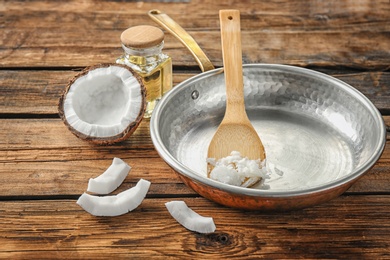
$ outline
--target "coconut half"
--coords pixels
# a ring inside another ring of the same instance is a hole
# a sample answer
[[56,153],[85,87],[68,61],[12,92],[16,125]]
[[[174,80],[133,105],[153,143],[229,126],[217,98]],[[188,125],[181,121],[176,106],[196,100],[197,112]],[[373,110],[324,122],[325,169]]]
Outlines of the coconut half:
[[132,69],[124,65],[118,64],[101,64],[92,67],[88,67],[73,78],[68,84],[64,92],[59,101],[59,115],[71,132],[80,138],[98,144],[110,144],[122,141],[129,137],[137,128],[143,117],[146,105],[146,91],[141,79]]
[[204,217],[200,215],[188,207],[184,201],[172,201],[165,203],[165,205],[172,217],[178,222],[186,228],[193,231],[200,233],[211,233],[215,231],[216,227],[214,223],[213,218],[209,217]]

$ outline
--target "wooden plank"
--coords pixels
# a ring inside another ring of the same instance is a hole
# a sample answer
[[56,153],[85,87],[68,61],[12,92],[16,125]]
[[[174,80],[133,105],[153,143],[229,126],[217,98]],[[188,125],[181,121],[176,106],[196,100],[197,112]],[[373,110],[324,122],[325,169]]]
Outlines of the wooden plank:
[[[119,144],[106,146],[93,145],[74,136],[66,127],[60,119],[5,119],[1,121],[2,130],[0,134],[1,146],[2,146],[0,158],[3,158],[2,162],[10,160],[15,162],[24,161],[49,161],[53,159],[53,155],[60,161],[92,159],[112,158],[114,152],[119,157],[128,158],[135,157],[154,158],[158,157],[150,138],[149,129],[149,123],[147,120],[143,121],[137,129],[129,139]],[[137,154],[133,155],[136,150]]]
[[[83,4],[69,2],[55,5],[39,1],[15,3],[6,3],[2,10],[2,14],[7,26],[1,27],[2,43],[0,58],[2,67],[23,67],[40,66],[51,67],[86,66],[104,62],[114,61],[122,52],[119,41],[120,33],[129,26],[141,24],[153,24],[146,14],[150,9],[159,8],[167,12],[193,35],[216,66],[222,66],[218,18],[218,9],[231,8],[231,4],[209,1],[192,1],[188,3],[171,3],[105,2],[98,4],[87,1]],[[388,26],[389,4],[385,0],[377,1],[374,6],[369,0],[360,1],[352,6],[347,0],[340,1],[332,0],[324,4],[317,1],[310,3],[285,0],[253,3],[241,2],[235,4],[235,8],[240,9],[242,13],[242,30],[244,63],[264,62],[269,63],[279,63],[306,66],[310,65],[321,66],[346,66],[362,69],[387,68],[390,60]],[[170,35],[166,37],[166,52],[171,55],[175,66],[196,66],[193,57]]]
[[[93,178],[104,172],[106,168],[110,165],[113,157],[120,157],[132,166],[132,170],[122,185],[114,193],[120,192],[135,185],[136,182],[141,178],[147,179],[153,183],[151,187],[150,194],[158,196],[163,195],[176,195],[180,194],[195,195],[192,190],[184,186],[174,171],[160,158],[139,158],[135,157],[127,158],[125,152],[112,151],[112,154],[102,154],[101,157],[107,157],[107,159],[77,159],[66,161],[62,161],[62,154],[52,155],[51,161],[35,161],[15,162],[8,160],[2,163],[3,167],[0,170],[0,185],[2,188],[0,192],[0,196],[9,198],[13,197],[52,196],[77,196],[84,192],[86,189],[89,178]],[[390,180],[390,142],[388,142],[387,148],[382,156],[375,166],[349,189],[348,193],[390,193],[390,188],[388,184]]]
[[[50,161],[53,156],[57,157],[61,156],[61,161],[90,159],[102,159],[105,154],[112,154],[114,151],[125,158],[139,157],[143,156],[150,157],[158,157],[150,138],[149,123],[147,120],[142,121],[140,125],[129,139],[118,144],[104,146],[91,144],[76,137],[67,129],[60,119],[0,119],[0,124],[3,128],[0,132],[0,142],[1,162],[5,162],[11,160],[15,162],[24,161]],[[142,154],[134,155],[130,152],[136,150]],[[385,122],[389,124],[389,116],[385,116]],[[36,151],[37,155],[27,155],[32,151]],[[68,153],[61,154],[62,149],[67,149]],[[128,151],[127,155],[122,151]],[[26,151],[25,155],[22,151]]]
[[[124,2],[104,1],[96,2],[89,0],[81,2],[74,0],[63,3],[54,3],[43,1],[34,1],[2,2],[2,9],[0,9],[4,14],[6,25],[10,27],[59,29],[76,28],[85,32],[90,32],[90,27],[99,30],[116,30],[147,22],[153,24],[147,15],[148,10],[157,9],[167,13],[184,28],[191,31],[219,31],[218,14],[218,9],[232,9],[232,3],[208,0],[179,1],[166,3],[161,3],[157,1],[140,3],[132,1]],[[240,10],[242,23],[246,25],[242,30],[277,30],[284,31],[289,30],[293,31],[302,30],[308,31],[323,30],[329,30],[342,32],[349,31],[366,31],[371,30],[377,32],[387,28],[388,24],[388,16],[390,9],[389,3],[385,0],[380,0],[373,3],[369,0],[361,0],[351,5],[348,0],[330,0],[325,3],[314,1],[303,2],[298,0],[262,1],[236,1],[233,7]]]
[[[0,70],[0,114],[58,114],[58,101],[68,83],[80,70],[75,71],[71,70],[60,71],[56,70]],[[196,74],[192,73],[174,73],[173,78],[174,85]]]
[[57,107],[60,96],[64,90],[67,83],[76,73],[72,71],[22,71],[4,70],[0,72],[0,109],[1,113],[13,114],[16,113],[43,114],[51,114],[58,113]]
[[[86,190],[89,178],[93,178],[103,173],[110,164],[112,159],[100,160],[87,160],[79,161],[57,162],[54,157],[52,162],[35,162],[3,163],[3,167],[0,171],[1,176],[0,180],[0,184],[2,188],[0,192],[0,198],[7,199],[16,199],[19,197],[27,198],[52,196],[75,197],[79,196]],[[173,170],[160,158],[150,158],[146,159],[140,158],[125,159],[133,168],[123,183],[113,194],[123,191],[134,186],[140,178],[146,179],[152,182],[149,194],[153,196],[171,196],[186,195],[197,196],[196,193],[184,185]],[[390,181],[390,153],[388,148],[377,164],[349,189],[345,194],[356,194],[360,193],[367,194],[390,194],[390,188],[388,184]]]
[[[95,27],[99,29],[113,29],[124,28],[130,25],[150,21],[147,15],[148,10],[158,9],[169,14],[174,19],[185,29],[210,30],[219,30],[218,17],[218,9],[232,9],[231,3],[209,0],[180,1],[165,3],[158,3],[158,1],[138,3],[132,1],[124,2],[104,1],[96,2],[89,0],[81,2],[75,0],[64,3],[53,3],[42,1],[34,1],[2,2],[2,10],[6,18],[6,25],[16,27],[33,27],[32,22],[38,27],[49,28],[60,28],[61,26],[78,28],[87,32],[89,27]],[[390,6],[386,0],[380,0],[373,3],[369,0],[361,0],[351,5],[348,0],[331,0],[326,3],[315,1],[304,2],[296,0],[284,0],[278,1],[272,0],[263,2],[255,1],[236,1],[233,7],[240,10],[242,23],[249,25],[243,30],[252,29],[283,30],[290,29],[294,31],[298,29],[313,30],[361,31],[369,28],[379,32],[388,25],[388,17]]]
[[[128,140],[119,144],[107,146],[92,145],[73,136],[59,119],[9,119],[0,121],[2,128],[0,132],[0,162],[2,166],[0,170],[0,196],[47,196],[51,195],[62,196],[81,194],[85,190],[89,178],[98,176],[110,165],[113,157],[118,157],[123,159],[133,166],[133,170],[126,180],[124,186],[119,191],[132,186],[140,178],[148,179],[157,185],[152,187],[152,194],[195,194],[183,185],[174,172],[159,156],[155,150],[149,134],[149,125],[147,121],[142,122],[140,126]],[[349,191],[353,193],[389,193],[390,163],[390,138],[388,138],[384,153],[373,169],[354,185]],[[390,126],[390,116],[385,116],[385,122]]]
[[386,196],[344,196],[319,206],[294,212],[270,213],[243,211],[222,207],[202,198],[183,198],[187,205],[201,215],[213,217],[217,229],[215,233],[206,235],[188,231],[174,220],[165,208],[164,204],[172,199],[167,198],[157,199],[145,199],[139,208],[130,213],[117,217],[94,217],[85,212],[72,200],[4,202],[0,204],[1,219],[0,234],[0,258],[35,258],[35,257],[76,259],[85,258],[148,258],[152,257],[167,258],[242,258],[250,256],[254,258],[299,259],[337,259],[341,257],[363,259],[381,259],[390,257],[390,241],[388,237],[390,226],[388,219],[390,212],[390,198]]
[[[78,71],[39,70],[35,71],[13,70],[0,70],[0,114],[9,114],[12,118],[12,114],[58,114],[57,110],[58,100],[69,80],[75,76]],[[369,98],[378,109],[390,114],[390,72],[363,72],[355,73],[331,70],[333,71],[323,71],[327,74],[340,79],[351,85],[360,91]],[[173,78],[175,87],[179,83],[193,76],[198,75],[195,73],[178,71],[173,74]]]
[[[366,32],[356,33],[344,33],[288,32],[284,33],[276,32],[242,32],[243,47],[243,63],[271,63],[304,66],[318,66],[337,67],[341,66],[358,69],[372,69],[387,70],[390,59],[388,33],[370,33]],[[100,34],[97,39],[93,39],[89,42],[85,40],[79,41],[72,45],[57,47],[58,43],[53,43],[48,46],[43,46],[39,43],[32,47],[22,45],[16,49],[12,46],[19,43],[12,42],[0,51],[1,66],[9,68],[16,67],[73,67],[86,66],[113,61],[122,54],[119,43],[114,43],[112,47],[96,44],[96,40],[101,39]],[[219,32],[195,32],[191,34],[197,40],[215,66],[222,66],[221,50],[219,39]],[[197,67],[195,60],[183,46],[170,36],[167,35],[165,52],[173,58],[174,67],[185,66],[192,66]],[[119,38],[120,32],[106,36],[112,39]],[[43,32],[36,32],[43,38]],[[373,47],[372,42],[376,42],[378,44]],[[55,35],[47,35],[46,37],[51,38]],[[84,46],[90,46],[95,43],[93,48]]]
[[[43,162],[34,161],[28,162],[15,162],[9,161],[1,165],[5,166],[0,168],[0,198],[15,199],[19,197],[63,196],[67,197],[71,196],[75,197],[79,196],[86,191],[89,179],[97,177],[105,171],[111,164],[113,157],[118,157],[118,152],[112,154],[106,154],[101,157],[110,157],[112,158],[90,160],[90,159],[66,161],[62,161],[61,154],[52,157],[51,161]],[[124,152],[120,158],[129,164],[132,168],[127,177],[119,188],[112,193],[115,194],[132,187],[142,178],[152,182],[150,189],[149,195],[156,196],[165,196],[182,194],[191,195],[196,195],[193,191],[185,186],[180,180],[176,174],[161,158],[126,158]]]

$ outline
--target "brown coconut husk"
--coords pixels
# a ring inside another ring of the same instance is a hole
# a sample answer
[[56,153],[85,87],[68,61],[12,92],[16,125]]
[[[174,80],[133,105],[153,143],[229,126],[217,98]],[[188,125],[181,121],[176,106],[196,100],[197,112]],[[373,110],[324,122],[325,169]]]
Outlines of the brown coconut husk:
[[[82,71],[73,77],[68,83],[64,91],[59,100],[58,107],[58,112],[60,117],[69,130],[77,137],[88,142],[101,145],[107,145],[117,143],[125,140],[130,137],[133,132],[137,129],[143,118],[146,107],[146,89],[141,78],[134,70],[129,67],[125,65],[114,63],[103,63],[87,67]],[[79,78],[87,75],[91,71],[100,68],[107,68],[111,66],[116,66],[124,68],[131,72],[133,76],[137,79],[140,84],[142,97],[142,106],[135,121],[131,123],[120,133],[114,136],[106,137],[95,137],[89,136],[79,132],[68,123],[65,116],[64,103],[66,96],[74,82]]]

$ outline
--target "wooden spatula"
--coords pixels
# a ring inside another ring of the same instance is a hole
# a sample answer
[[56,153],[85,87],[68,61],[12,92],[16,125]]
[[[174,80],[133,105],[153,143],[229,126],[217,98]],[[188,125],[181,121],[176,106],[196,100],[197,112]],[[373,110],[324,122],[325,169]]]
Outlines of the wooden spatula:
[[[265,153],[263,145],[257,133],[251,123],[246,113],[244,99],[242,64],[241,39],[240,24],[240,12],[237,10],[220,10],[219,14],[220,18],[221,33],[223,58],[225,82],[226,86],[226,109],[224,117],[215,134],[209,146],[208,153],[208,158],[220,159],[229,156],[232,151],[239,151],[243,157],[247,157],[252,160],[260,159],[261,161],[265,159]],[[248,186],[255,184],[259,180],[251,180]],[[210,166],[208,175],[211,170]]]

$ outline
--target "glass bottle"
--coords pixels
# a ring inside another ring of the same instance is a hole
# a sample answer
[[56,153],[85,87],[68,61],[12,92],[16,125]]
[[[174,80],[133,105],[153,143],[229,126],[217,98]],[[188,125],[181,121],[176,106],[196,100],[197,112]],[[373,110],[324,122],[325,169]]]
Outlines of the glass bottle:
[[162,30],[156,27],[147,25],[141,25],[139,26],[131,27],[123,32],[121,35],[121,41],[124,54],[116,60],[117,63],[124,64],[130,67],[140,75],[146,88],[146,97],[147,105],[144,118],[150,118],[153,110],[160,98],[172,88],[172,61],[170,57],[162,52],[164,41],[164,34]]

